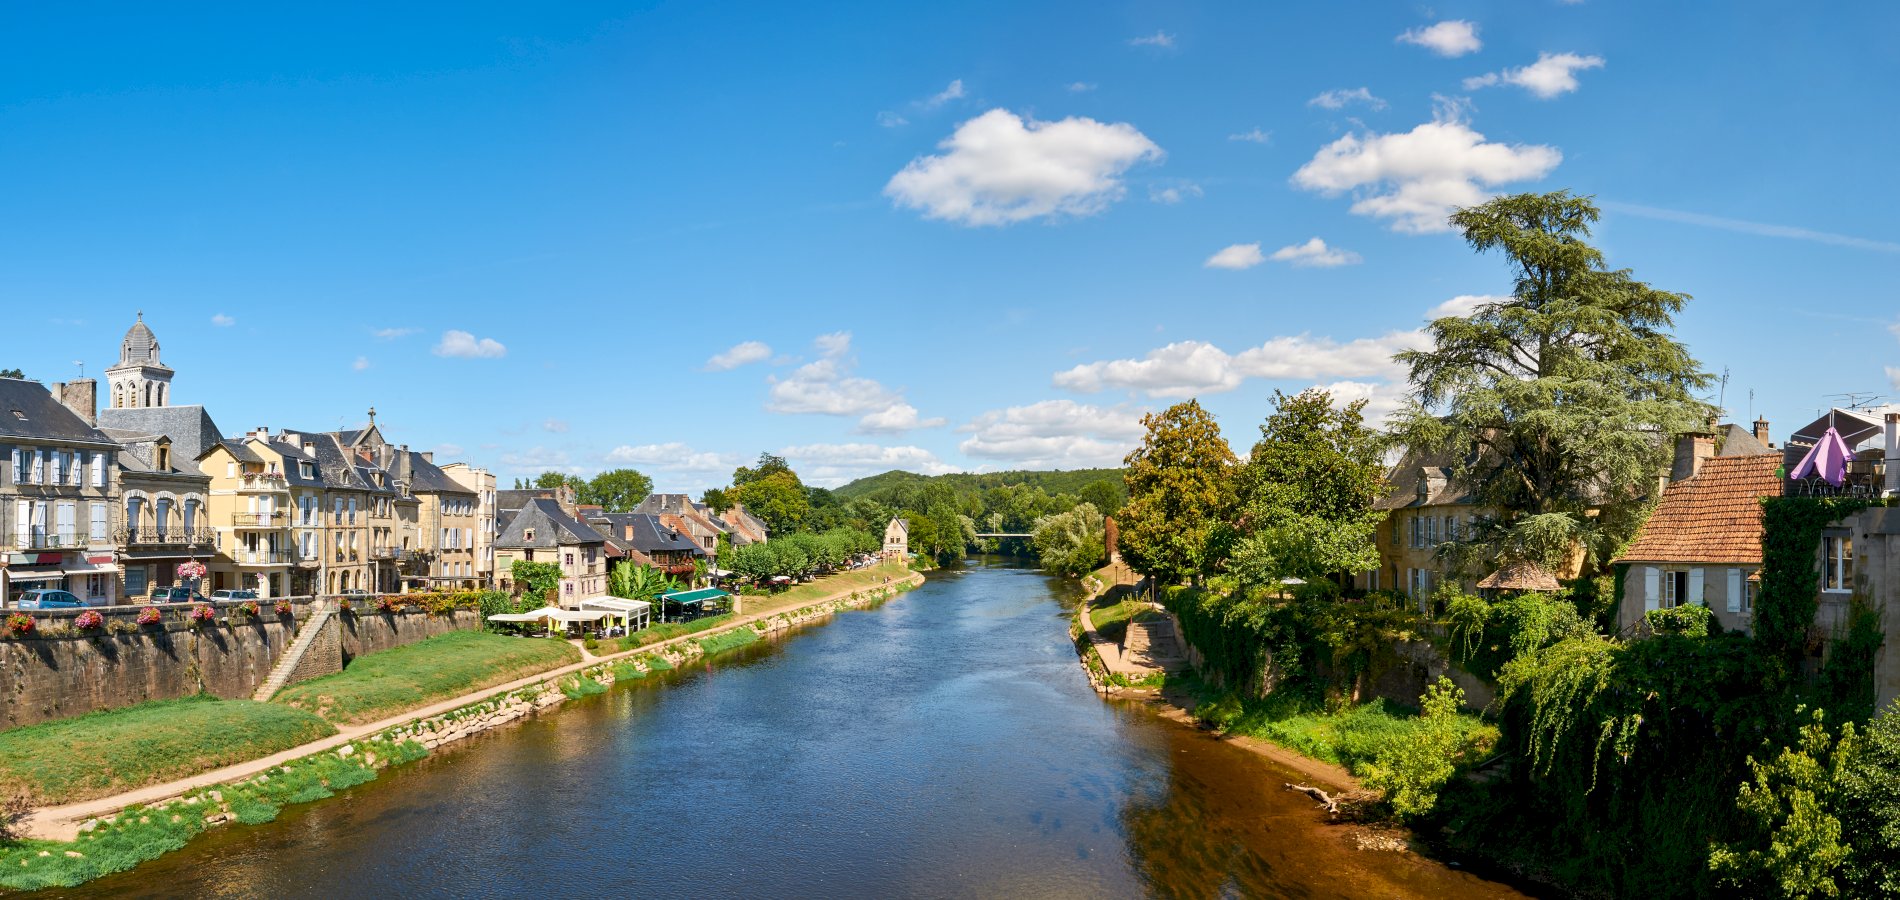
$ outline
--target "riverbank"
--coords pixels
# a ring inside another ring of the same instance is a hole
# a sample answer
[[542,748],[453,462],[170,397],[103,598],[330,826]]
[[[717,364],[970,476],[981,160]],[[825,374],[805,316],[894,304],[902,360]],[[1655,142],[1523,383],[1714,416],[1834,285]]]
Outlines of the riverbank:
[[[598,692],[621,678],[638,678],[741,643],[719,637],[745,627],[760,636],[797,628],[843,609],[868,606],[919,585],[924,576],[914,573],[868,589],[856,582],[794,608],[743,614],[718,628],[584,661],[360,726],[259,759],[96,800],[37,810],[20,823],[29,840],[0,850],[0,886],[23,889],[78,884],[178,849],[206,828],[243,818],[244,809],[233,807],[232,797],[316,766],[334,768],[342,760],[353,773],[337,777],[353,783],[373,779],[377,770],[418,757],[418,753],[505,724],[576,697]],[[292,803],[323,797],[336,780],[326,777],[309,790],[281,798]]]

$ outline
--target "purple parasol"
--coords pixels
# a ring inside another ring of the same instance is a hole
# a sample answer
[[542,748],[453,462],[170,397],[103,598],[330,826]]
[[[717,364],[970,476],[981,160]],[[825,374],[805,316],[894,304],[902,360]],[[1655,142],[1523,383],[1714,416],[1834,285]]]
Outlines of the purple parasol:
[[1825,482],[1837,487],[1843,483],[1852,454],[1838,431],[1830,426],[1820,439],[1803,458],[1791,476],[1797,480],[1817,473]]

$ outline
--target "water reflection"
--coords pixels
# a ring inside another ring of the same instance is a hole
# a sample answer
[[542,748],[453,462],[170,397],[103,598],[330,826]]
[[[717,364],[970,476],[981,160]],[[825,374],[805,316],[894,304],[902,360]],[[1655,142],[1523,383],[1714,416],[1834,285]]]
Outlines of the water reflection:
[[292,809],[271,826],[221,829],[177,854],[73,892],[74,896],[336,897],[341,896],[974,897],[1499,896],[1503,889],[1417,859],[1349,850],[1264,760],[1126,704],[1104,703],[1089,690],[1068,644],[1063,606],[1075,598],[1073,587],[1024,570],[981,564],[942,576],[877,610],[843,614],[828,625],[734,652],[717,663],[623,687],[477,738],[318,805]]

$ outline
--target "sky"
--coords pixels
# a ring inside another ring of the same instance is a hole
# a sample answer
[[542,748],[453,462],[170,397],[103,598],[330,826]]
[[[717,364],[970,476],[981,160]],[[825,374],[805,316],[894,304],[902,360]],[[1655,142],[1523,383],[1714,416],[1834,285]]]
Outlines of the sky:
[[1593,238],[1613,265],[1692,299],[1677,334],[1726,386],[1710,393],[1739,422],[1766,415],[1777,439],[1851,392],[1900,395],[1900,172],[1891,153],[1900,142],[1900,6],[1636,2],[1356,3],[637,4],[7,5],[0,13],[0,365],[48,382],[103,372],[139,312],[159,337],[178,403],[203,403],[225,431],[355,427],[373,406],[388,438],[515,477],[634,466],[669,491],[715,487],[762,451],[785,455],[809,482],[830,486],[895,467],[924,473],[1114,465],[1141,437],[1140,415],[1197,396],[1244,454],[1278,391],[1324,385],[1383,416],[1406,389],[1390,353],[1419,343],[1426,320],[1510,290],[1504,261],[1473,253],[1443,222],[1447,211],[1503,193],[1571,189],[1604,208]]

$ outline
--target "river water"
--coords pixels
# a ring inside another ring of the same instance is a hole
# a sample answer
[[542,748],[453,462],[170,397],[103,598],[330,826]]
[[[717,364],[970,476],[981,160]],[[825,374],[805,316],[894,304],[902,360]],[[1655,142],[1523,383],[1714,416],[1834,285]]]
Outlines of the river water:
[[1289,776],[1262,758],[1126,703],[1103,702],[1089,689],[1065,632],[1074,588],[1031,570],[979,564],[932,574],[929,583],[890,602],[694,668],[622,686],[469,740],[326,801],[289,809],[270,826],[216,828],[185,850],[67,894],[73,896],[312,897],[1185,897],[1518,897],[1508,888],[1408,854],[1352,850],[1342,829],[1326,826],[1308,799],[1280,789]]

